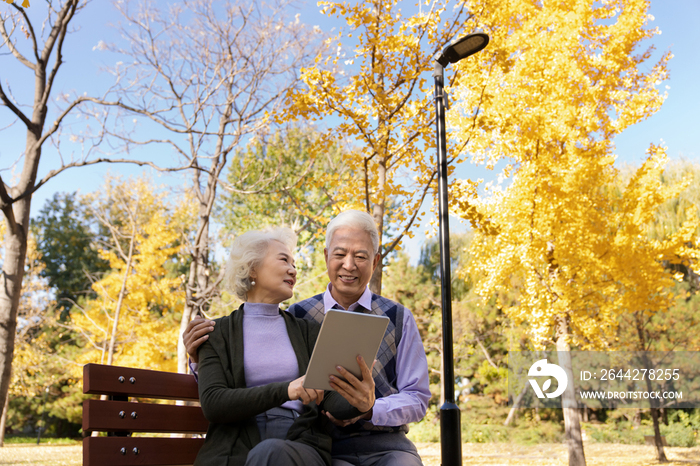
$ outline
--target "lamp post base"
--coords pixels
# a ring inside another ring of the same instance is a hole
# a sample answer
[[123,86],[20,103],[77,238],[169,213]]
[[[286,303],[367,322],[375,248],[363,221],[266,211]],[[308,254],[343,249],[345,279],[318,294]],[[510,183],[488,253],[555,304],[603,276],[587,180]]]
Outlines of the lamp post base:
[[460,417],[461,413],[459,407],[453,403],[447,402],[441,406],[440,411],[441,450],[442,466],[462,466],[461,429]]

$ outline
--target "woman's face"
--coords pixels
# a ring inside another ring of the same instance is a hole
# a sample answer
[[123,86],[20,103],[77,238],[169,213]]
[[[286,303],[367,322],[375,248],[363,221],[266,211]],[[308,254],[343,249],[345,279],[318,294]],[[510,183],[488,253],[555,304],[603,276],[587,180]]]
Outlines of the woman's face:
[[293,295],[293,288],[296,282],[296,270],[294,264],[294,259],[291,252],[287,246],[277,241],[271,241],[268,246],[267,254],[259,265],[252,270],[250,278],[257,283],[248,291],[248,301],[261,303],[278,304],[292,297]]

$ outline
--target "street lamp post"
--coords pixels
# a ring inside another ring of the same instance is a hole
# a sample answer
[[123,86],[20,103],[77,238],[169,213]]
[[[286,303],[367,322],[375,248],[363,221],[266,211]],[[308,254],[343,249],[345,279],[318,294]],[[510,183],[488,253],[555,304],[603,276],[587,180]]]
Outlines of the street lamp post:
[[489,36],[483,33],[474,33],[451,42],[437,59],[434,71],[437,144],[438,167],[439,209],[440,270],[441,278],[443,358],[443,382],[445,402],[440,409],[441,447],[442,466],[453,466],[462,465],[460,421],[460,411],[455,402],[454,387],[453,335],[452,327],[451,285],[449,235],[446,141],[445,118],[444,68],[447,64],[456,62],[482,50],[489,43]]

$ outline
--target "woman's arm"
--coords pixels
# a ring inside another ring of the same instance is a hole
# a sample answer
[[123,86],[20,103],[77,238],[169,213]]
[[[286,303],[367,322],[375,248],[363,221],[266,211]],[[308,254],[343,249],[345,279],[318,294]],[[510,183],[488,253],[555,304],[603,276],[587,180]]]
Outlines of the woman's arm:
[[227,383],[224,368],[218,355],[210,342],[205,342],[199,349],[199,388],[200,402],[205,416],[211,423],[227,423],[243,421],[267,410],[280,405],[290,399],[288,392],[289,382],[279,382],[267,384],[263,386],[250,388],[230,388]]

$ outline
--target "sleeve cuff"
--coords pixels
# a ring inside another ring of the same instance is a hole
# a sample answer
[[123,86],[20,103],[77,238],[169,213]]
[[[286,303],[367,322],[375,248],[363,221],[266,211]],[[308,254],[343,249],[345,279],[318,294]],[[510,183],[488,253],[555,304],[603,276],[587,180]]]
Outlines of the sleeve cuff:
[[198,363],[196,363],[192,362],[192,360],[188,358],[188,360],[190,371],[194,376],[195,379],[198,383]]
[[371,423],[378,426],[387,425],[387,402],[383,398],[379,398],[375,400],[374,405],[372,409],[372,416],[370,420]]

